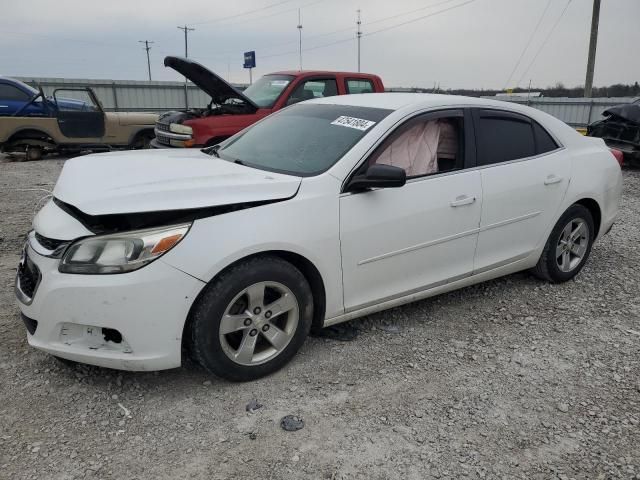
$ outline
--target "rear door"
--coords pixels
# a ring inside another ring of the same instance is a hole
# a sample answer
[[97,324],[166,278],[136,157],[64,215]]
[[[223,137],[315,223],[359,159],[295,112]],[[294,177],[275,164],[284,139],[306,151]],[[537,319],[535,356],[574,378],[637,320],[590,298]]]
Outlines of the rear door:
[[54,91],[54,100],[56,105],[58,126],[63,135],[70,138],[99,138],[104,136],[105,132],[105,116],[101,106],[94,94],[90,89],[58,89]]
[[525,116],[516,113],[487,109],[474,109],[474,120],[477,151],[477,163],[481,176],[483,196],[482,215],[476,255],[474,262],[474,273],[480,273],[524,258],[535,250],[551,223],[556,219],[559,206],[566,192],[570,179],[570,158],[568,153],[540,124]]

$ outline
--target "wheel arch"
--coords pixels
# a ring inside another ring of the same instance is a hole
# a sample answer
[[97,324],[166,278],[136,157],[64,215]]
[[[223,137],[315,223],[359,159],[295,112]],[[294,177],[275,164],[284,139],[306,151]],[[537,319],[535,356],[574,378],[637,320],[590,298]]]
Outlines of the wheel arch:
[[49,144],[56,145],[56,143],[53,137],[50,133],[45,130],[35,127],[25,127],[14,131],[7,139],[6,143],[9,144],[21,139],[32,139],[49,143]]
[[[217,273],[207,284],[210,284],[216,280],[224,273],[238,264],[253,258],[273,256],[281,258],[296,267],[303,275],[309,284],[312,293],[314,305],[312,324],[313,329],[323,328],[326,305],[326,294],[325,283],[317,267],[307,258],[300,254],[284,250],[267,250],[245,256],[234,261]],[[204,287],[194,301],[191,307],[183,328],[182,343],[184,349],[187,345],[192,318],[192,312],[200,297],[204,291]]]
[[602,213],[601,208],[597,201],[592,198],[587,197],[576,201],[574,204],[582,205],[589,210],[593,218],[595,231],[594,238],[597,239],[600,232],[600,228],[602,219]]
[[128,145],[132,145],[143,135],[148,133],[155,137],[155,133],[154,128],[153,126],[143,126],[133,131],[129,138],[129,142]]

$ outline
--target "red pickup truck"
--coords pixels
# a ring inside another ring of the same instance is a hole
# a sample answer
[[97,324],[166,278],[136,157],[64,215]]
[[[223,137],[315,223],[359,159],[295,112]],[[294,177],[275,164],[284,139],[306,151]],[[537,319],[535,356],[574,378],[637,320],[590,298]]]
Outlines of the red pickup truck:
[[384,87],[380,77],[371,74],[321,71],[285,71],[272,73],[262,77],[242,92],[236,89],[217,75],[195,61],[183,58],[170,56],[165,58],[164,63],[189,79],[212,98],[205,108],[194,108],[183,111],[172,111],[160,115],[155,128],[155,138],[150,144],[156,148],[179,147],[202,147],[215,145],[268,115],[280,109],[298,102],[315,98],[347,94],[384,92]]

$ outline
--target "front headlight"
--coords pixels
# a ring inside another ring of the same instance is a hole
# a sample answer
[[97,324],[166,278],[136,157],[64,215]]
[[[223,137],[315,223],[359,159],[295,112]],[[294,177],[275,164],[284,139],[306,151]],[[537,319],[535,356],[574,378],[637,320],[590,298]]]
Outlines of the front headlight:
[[155,260],[175,246],[186,234],[190,228],[190,224],[183,224],[174,226],[119,233],[85,238],[74,243],[67,249],[61,260],[59,267],[60,273],[93,274],[108,274],[129,272],[140,268]]
[[191,135],[193,132],[192,128],[189,126],[175,123],[171,123],[169,127],[169,130],[174,133]]

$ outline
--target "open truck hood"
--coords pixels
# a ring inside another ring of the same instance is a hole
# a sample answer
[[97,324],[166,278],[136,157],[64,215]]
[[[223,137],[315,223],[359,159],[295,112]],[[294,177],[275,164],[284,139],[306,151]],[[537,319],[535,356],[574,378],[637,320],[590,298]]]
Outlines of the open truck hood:
[[67,160],[53,192],[54,198],[82,214],[96,216],[137,213],[144,216],[145,212],[155,212],[180,211],[283,200],[295,196],[302,178],[259,170],[217,158],[194,149],[166,150],[162,149],[96,154]]
[[173,69],[191,81],[209,95],[210,95],[216,105],[221,105],[226,101],[230,99],[241,101],[246,104],[248,109],[253,110],[253,112],[257,111],[259,107],[251,100],[220,77],[197,62],[186,58],[171,56],[167,56],[164,60],[164,65]]

